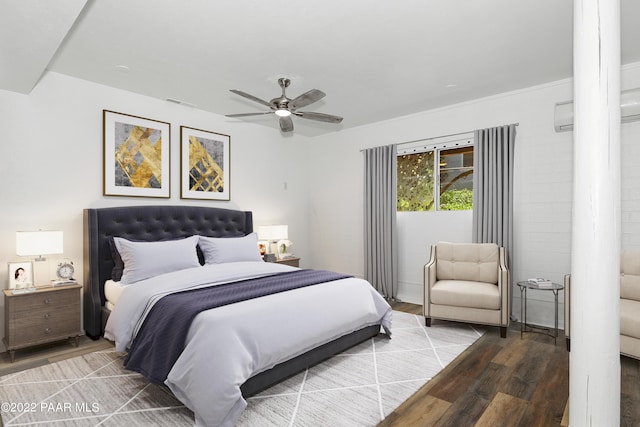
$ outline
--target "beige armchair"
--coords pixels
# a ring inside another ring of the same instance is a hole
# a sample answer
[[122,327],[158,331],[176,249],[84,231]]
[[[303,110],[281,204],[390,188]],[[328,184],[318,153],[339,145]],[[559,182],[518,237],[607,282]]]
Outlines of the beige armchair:
[[476,244],[472,243],[456,243],[441,242],[431,247],[430,261],[424,266],[424,300],[423,309],[427,327],[431,325],[431,319],[438,319],[469,323],[499,326],[501,337],[505,338],[510,320],[510,306],[509,273],[507,266],[505,249],[491,243]]
[[[620,279],[620,354],[631,357],[636,359],[640,359],[640,251],[636,250],[624,250],[621,252]],[[571,276],[566,274],[564,279],[565,287],[565,333],[567,350],[570,350],[570,343],[571,311],[570,306]]]

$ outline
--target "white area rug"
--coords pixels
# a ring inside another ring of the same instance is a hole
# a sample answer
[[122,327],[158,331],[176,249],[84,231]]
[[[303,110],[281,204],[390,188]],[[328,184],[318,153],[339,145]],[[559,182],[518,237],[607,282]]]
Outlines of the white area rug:
[[[423,317],[393,311],[392,340],[380,335],[287,380],[249,399],[247,409],[239,420],[238,426],[374,426],[480,337],[485,330],[469,325],[435,321],[431,328],[425,328]],[[142,376],[123,369],[121,355],[114,352],[97,352],[83,356],[5,376],[0,378],[0,413],[4,425],[91,426],[193,425],[193,414],[176,400],[166,388],[147,383]]]

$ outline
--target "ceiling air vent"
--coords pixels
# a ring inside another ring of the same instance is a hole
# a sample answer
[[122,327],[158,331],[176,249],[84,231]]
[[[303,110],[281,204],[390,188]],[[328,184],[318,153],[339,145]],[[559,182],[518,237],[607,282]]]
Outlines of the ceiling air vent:
[[197,105],[184,101],[178,99],[172,98],[165,98],[166,101],[177,104],[192,107],[194,108],[198,106]]

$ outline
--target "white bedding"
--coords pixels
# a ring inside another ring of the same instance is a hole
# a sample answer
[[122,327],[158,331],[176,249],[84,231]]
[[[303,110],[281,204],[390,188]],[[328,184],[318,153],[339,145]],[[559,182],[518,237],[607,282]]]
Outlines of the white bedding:
[[[201,313],[194,319],[186,340],[185,349],[171,370],[165,383],[180,400],[195,413],[197,426],[232,426],[247,405],[240,392],[240,385],[249,378],[280,363],[327,342],[367,326],[381,322],[388,332],[391,325],[391,308],[369,283],[361,279],[349,278],[320,285],[307,287],[212,309]],[[163,295],[180,290],[230,282],[244,278],[261,276],[296,269],[285,265],[260,262],[240,262],[205,266],[166,274],[125,287],[107,322],[105,337],[116,342],[116,351],[124,351],[129,346],[149,309]]]

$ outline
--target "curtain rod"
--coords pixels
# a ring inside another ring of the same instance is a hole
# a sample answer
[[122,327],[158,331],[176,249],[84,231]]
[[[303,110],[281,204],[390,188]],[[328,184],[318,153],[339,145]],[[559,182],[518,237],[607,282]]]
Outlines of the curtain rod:
[[[395,144],[399,146],[402,145],[418,142],[423,141],[428,141],[436,139],[444,138],[462,135],[470,133],[474,133],[473,129],[472,131],[461,132],[444,135],[433,137],[417,139],[418,140],[407,141]],[[393,144],[389,144],[387,145],[380,146],[374,147],[369,147],[372,148],[376,148],[391,145],[395,145]],[[362,152],[370,148],[366,148],[364,149],[360,149],[360,152]],[[514,126],[519,126],[519,123],[515,123]]]

